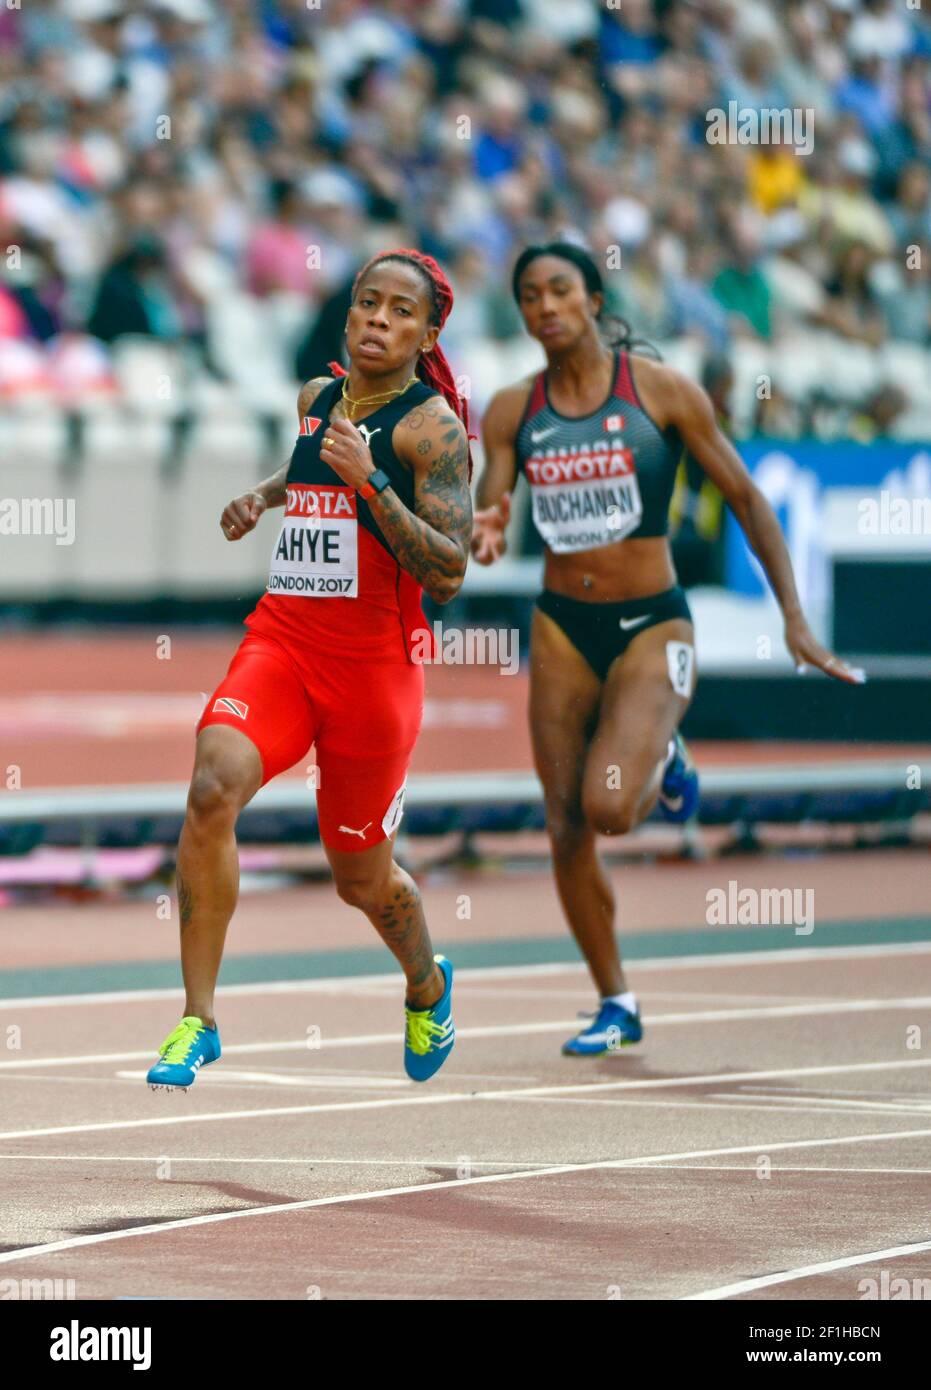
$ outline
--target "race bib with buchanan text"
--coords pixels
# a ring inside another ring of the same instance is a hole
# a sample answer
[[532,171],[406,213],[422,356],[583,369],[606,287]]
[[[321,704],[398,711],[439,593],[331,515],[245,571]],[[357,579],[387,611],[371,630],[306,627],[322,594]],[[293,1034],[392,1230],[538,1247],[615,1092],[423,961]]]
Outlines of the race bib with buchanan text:
[[620,441],[605,440],[588,447],[580,446],[536,452],[526,461],[524,468],[531,490],[534,522],[545,544],[555,553],[568,553],[609,545],[624,538],[637,529],[642,518],[642,501],[631,450],[620,445]]

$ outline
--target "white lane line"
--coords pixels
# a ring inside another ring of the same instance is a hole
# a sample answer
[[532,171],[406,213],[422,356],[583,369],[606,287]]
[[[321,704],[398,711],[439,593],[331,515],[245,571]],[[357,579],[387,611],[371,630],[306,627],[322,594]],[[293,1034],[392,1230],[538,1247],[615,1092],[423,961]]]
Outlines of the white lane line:
[[[517,1088],[492,1091],[440,1092],[364,1100],[177,1115],[0,1132],[0,1141],[51,1135],[85,1133],[224,1121],[416,1106],[515,1100],[530,1097],[571,1096],[578,1092],[624,1091],[667,1088],[671,1089],[778,1077],[838,1074],[931,1066],[930,1058],[847,1064],[833,1064],[802,1068],[783,1068],[731,1073],[713,1073],[672,1077]],[[180,1099],[165,1096],[160,1098],[169,1101]]]
[[[233,999],[254,996],[297,994],[330,994],[341,996],[360,990],[393,987],[400,993],[404,981],[398,972],[351,976],[332,976],[299,980],[269,981],[220,986],[218,993],[221,997]],[[184,999],[184,990],[180,986],[142,989],[0,999],[0,1009],[56,1007],[60,1005],[90,1005],[96,1007],[104,1004]],[[586,970],[583,962],[552,962],[517,966],[460,967],[456,968],[456,981],[470,980],[519,978],[567,974],[585,975]]]
[[[686,1109],[719,1111],[724,1109],[767,1114],[779,1114],[779,1108],[769,1104],[737,1100],[730,1096],[725,1100],[704,1101],[680,1100],[635,1100],[628,1097],[620,1099],[610,1097],[517,1095],[506,1092],[509,1098],[530,1105],[562,1105],[566,1104],[609,1107],[624,1107],[639,1106],[651,1108]],[[124,1086],[137,1085],[143,1073],[119,1073],[112,1077],[79,1078],[71,1077],[30,1077],[31,1082],[52,1083],[66,1085],[78,1082],[88,1085],[107,1086],[118,1082]],[[821,1107],[813,1100],[807,1105],[794,1106],[789,1113],[810,1113],[822,1116],[840,1114],[864,1115],[863,1109],[852,1105],[849,1110]],[[238,1080],[222,1084],[230,1089],[239,1089],[246,1092],[262,1090],[265,1083]],[[916,1108],[890,1106],[887,1113],[915,1115]],[[401,1081],[399,1085],[413,1091],[414,1084]],[[209,1085],[220,1084],[219,1077],[213,1076]],[[492,1077],[480,1077],[476,1079],[487,1081]],[[308,1089],[316,1089],[309,1082]]]
[[[345,1079],[329,1074],[316,1075],[298,1071],[290,1075],[286,1072],[252,1071],[231,1068],[212,1074],[211,1085],[234,1085],[246,1082],[288,1087],[302,1087],[316,1089],[380,1091],[386,1089],[399,1089],[410,1090],[414,1083],[402,1078],[376,1079],[369,1077],[348,1075]],[[118,1071],[114,1074],[119,1079],[138,1081],[146,1079],[147,1071]]]
[[680,1301],[701,1301],[725,1299],[760,1289],[832,1272],[839,1270],[920,1253],[931,1249],[931,1240],[831,1260],[802,1267],[792,1270],[751,1279],[686,1296]]
[[[889,956],[907,956],[931,953],[931,942],[867,943],[855,946],[790,948],[756,951],[646,958],[630,962],[631,969],[661,971],[851,960]],[[398,973],[377,974],[290,981],[274,981],[222,986],[219,993],[222,998],[291,994],[317,993],[342,995],[372,985],[401,984]],[[0,999],[0,1009],[56,1008],[68,1005],[97,1007],[104,1004],[183,999],[184,989],[173,987]],[[585,967],[580,961],[512,966],[464,967],[457,969],[457,980],[518,978],[564,974],[585,975]]]
[[[757,1094],[741,1089],[741,1093],[749,1100],[767,1101],[770,1108],[776,1111],[783,1108],[809,1108],[817,1101],[818,1107],[826,1112],[837,1108],[847,1111],[891,1111],[899,1113],[920,1112],[931,1112],[931,1103],[916,1101],[902,1103],[821,1097]],[[711,1093],[710,1099],[733,1100],[733,1093]]]
[[[823,1087],[812,1088],[779,1086],[757,1086],[757,1091],[771,1094],[777,1098],[783,1095],[821,1099],[825,1097],[838,1097],[843,1098],[893,1100],[915,1101],[921,1099],[915,1091],[908,1092],[872,1089],[870,1091]],[[737,1090],[742,1091],[749,1088],[741,1086]]]
[[[788,1173],[877,1175],[885,1177],[896,1176],[931,1175],[931,1168],[893,1168],[780,1165],[773,1168],[773,1172],[780,1174]],[[756,1165],[680,1164],[663,1165],[662,1171],[695,1171],[756,1173]]]
[[535,1178],[643,1167],[647,1165],[699,1158],[866,1143],[885,1142],[931,1135],[931,1129],[882,1133],[737,1146],[580,1163],[556,1165],[524,1171],[486,1175],[296,1201],[177,1219],[173,1221],[65,1239],[44,1244],[0,1253],[0,1265],[86,1246],[252,1217],[403,1196],[512,1181],[525,1181]]
[[[351,1167],[368,1167],[373,1166],[439,1168],[458,1167],[463,1160],[458,1156],[451,1155],[435,1158],[365,1158],[303,1157],[297,1158],[259,1157],[144,1155],[31,1155],[0,1154],[0,1161],[37,1161],[77,1163],[118,1162],[140,1163],[150,1165],[169,1164],[218,1164],[303,1166],[308,1165],[329,1165]],[[468,1162],[471,1167],[483,1167],[531,1169],[552,1165],[553,1160],[475,1159],[470,1154]]]
[[[662,1026],[689,1026],[699,1023],[719,1023],[871,1012],[923,1009],[931,1007],[931,995],[884,999],[860,999],[760,1007],[687,1011],[653,1015],[646,1019],[647,1028]],[[224,1048],[224,1055],[325,1051],[337,1048],[362,1047],[397,1042],[398,1030],[392,1032],[318,1038],[319,1046],[309,1047],[307,1038],[229,1045]],[[74,1066],[154,1059],[154,1048],[145,1051],[53,1057],[23,1058],[0,1062],[0,1073],[57,1066]],[[525,1036],[578,1031],[579,1019],[464,1027],[457,1028],[458,1038],[472,1039]]]
[[[510,1097],[518,1102],[533,1105],[586,1105],[592,1107],[625,1107],[638,1106],[656,1108],[706,1109],[713,1111],[729,1110],[746,1111],[775,1115],[786,1113],[773,1105],[739,1101],[732,1098],[703,1101],[677,1101],[673,1100],[653,1101],[605,1097],[591,1098],[584,1096],[518,1096]],[[865,1111],[852,1105],[849,1110],[828,1108],[811,1103],[794,1107],[787,1113],[794,1114],[808,1113],[822,1116],[844,1114],[863,1115]],[[891,1107],[885,1113],[916,1115],[916,1110],[911,1107]]]
[[[71,1163],[137,1163],[149,1165],[174,1164],[314,1166],[327,1165],[350,1167],[408,1167],[441,1168],[458,1164],[459,1159],[450,1155],[440,1158],[337,1158],[303,1157],[299,1158],[257,1157],[146,1155],[66,1155],[0,1154],[0,1161]],[[779,1174],[789,1173],[898,1176],[931,1175],[931,1168],[893,1168],[780,1165],[772,1170]],[[666,1163],[658,1170],[654,1160],[625,1161],[628,1168],[662,1171],[728,1172],[756,1173],[756,1165],[680,1163]],[[533,1160],[477,1159],[470,1156],[469,1163],[473,1167],[518,1168],[523,1169],[552,1168],[554,1160]]]

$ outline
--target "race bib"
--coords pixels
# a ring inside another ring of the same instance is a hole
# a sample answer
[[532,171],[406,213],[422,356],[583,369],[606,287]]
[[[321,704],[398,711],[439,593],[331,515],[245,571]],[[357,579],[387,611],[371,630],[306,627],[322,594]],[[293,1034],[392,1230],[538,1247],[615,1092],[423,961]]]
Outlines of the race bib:
[[568,553],[609,545],[626,537],[638,528],[644,512],[631,450],[604,442],[588,448],[532,456],[524,466],[531,491],[534,522],[545,544],[555,553]]
[[267,588],[269,592],[314,597],[336,596],[354,598],[358,596],[358,533],[356,491],[350,487],[291,483],[287,488],[285,515],[273,554]]
[[390,837],[398,827],[403,815],[403,808],[406,786],[406,778],[395,794],[382,820],[382,828],[385,835]]

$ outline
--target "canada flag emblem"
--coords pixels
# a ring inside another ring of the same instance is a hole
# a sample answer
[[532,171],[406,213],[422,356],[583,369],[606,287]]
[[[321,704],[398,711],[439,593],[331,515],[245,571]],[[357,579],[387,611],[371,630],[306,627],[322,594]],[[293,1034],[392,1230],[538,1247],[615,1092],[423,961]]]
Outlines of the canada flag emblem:
[[613,414],[604,418],[603,423],[604,430],[607,432],[616,432],[621,431],[624,427],[624,417],[620,414]]
[[315,432],[322,422],[322,417],[304,416],[301,421],[299,432],[301,436],[312,436]]

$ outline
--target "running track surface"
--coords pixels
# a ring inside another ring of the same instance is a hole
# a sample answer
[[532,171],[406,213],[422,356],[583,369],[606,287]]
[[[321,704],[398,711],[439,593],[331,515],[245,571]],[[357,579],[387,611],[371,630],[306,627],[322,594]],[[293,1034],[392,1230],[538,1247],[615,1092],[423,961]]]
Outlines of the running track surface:
[[[26,1297],[34,1279],[55,1279],[74,1298],[304,1298],[860,1299],[866,1279],[931,1277],[930,951],[928,857],[916,850],[778,858],[736,855],[719,861],[613,867],[622,942],[648,1028],[643,1045],[600,1060],[563,1059],[558,1048],[593,999],[545,872],[432,870],[423,887],[434,942],[457,962],[457,1046],[447,1066],[424,1088],[407,1082],[401,1066],[400,980],[367,924],[320,885],[244,893],[230,932],[219,1010],[225,1053],[186,1097],[149,1093],[141,1077],[179,1011],[176,927],[161,912],[154,885],[143,900],[7,907],[0,929],[0,1289]],[[28,786],[186,779],[200,699],[224,671],[236,637],[178,638],[169,662],[154,659],[154,633],[94,641],[55,638],[8,639],[0,727]],[[428,708],[415,771],[528,767],[524,677],[439,667],[428,672]],[[706,892],[729,884],[813,894],[815,929],[807,936],[787,927],[707,927]],[[799,758],[799,747],[725,745],[699,750],[702,761]],[[806,757],[851,757],[850,748],[805,746]],[[856,756],[889,756],[888,747],[856,748]]]
[[[154,628],[129,634],[64,636],[59,633],[5,636],[3,643],[3,687],[0,691],[0,745],[4,750],[4,765],[14,762],[21,768],[23,788],[187,781],[193,763],[193,730],[207,695],[220,683],[240,636],[237,628],[205,635],[181,629],[176,635]],[[526,715],[527,673],[508,676],[491,667],[428,667],[424,725],[414,756],[413,773],[525,769],[533,764]],[[697,761],[706,765],[891,757],[890,745],[704,743],[695,746]],[[907,762],[926,756],[930,750],[896,745],[895,754]],[[170,649],[158,641],[170,637]]]
[[[16,907],[0,915],[6,970],[0,977],[0,1181],[6,1195],[0,1225],[0,1280],[60,1279],[75,1298],[416,1299],[861,1298],[864,1279],[931,1277],[931,1018],[927,857],[911,851],[613,869],[632,984],[641,997],[648,1032],[642,1045],[603,1059],[563,1059],[558,1048],[592,998],[545,873],[443,873],[427,878],[424,897],[435,940],[457,963],[457,1044],[448,1064],[426,1087],[407,1082],[401,1066],[401,983],[368,927],[323,885],[243,897],[234,920],[219,1014],[226,1052],[186,1096],[148,1092],[142,1075],[179,1011],[173,925],[157,920],[154,902],[53,909]],[[728,882],[813,890],[815,929],[705,926],[705,891]]]

